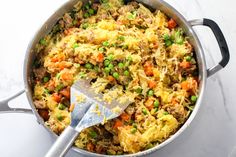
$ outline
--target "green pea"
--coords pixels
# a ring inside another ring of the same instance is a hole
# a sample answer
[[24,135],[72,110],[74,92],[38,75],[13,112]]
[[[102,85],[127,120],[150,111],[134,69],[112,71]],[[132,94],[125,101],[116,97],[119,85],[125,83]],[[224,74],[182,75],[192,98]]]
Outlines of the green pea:
[[74,64],[75,67],[78,68],[80,67],[80,64]]
[[192,59],[192,57],[191,56],[187,56],[185,59],[187,60],[185,61],[191,61]]
[[91,131],[89,134],[89,136],[93,138],[97,138],[97,133],[95,131]]
[[134,91],[136,91],[136,93],[141,94],[142,92],[142,88],[138,88]]
[[128,49],[128,45],[123,45],[122,48],[124,49]]
[[86,77],[86,73],[84,72],[80,72],[79,75],[80,78],[82,78]]
[[60,110],[64,110],[66,107],[62,104],[60,103],[58,106],[58,107]]
[[108,41],[104,41],[106,42],[103,42],[103,46],[107,46],[105,47],[109,46],[109,42]]
[[45,89],[44,92],[46,95],[50,95],[50,91],[47,89]]
[[191,96],[191,100],[192,102],[196,102],[197,100],[197,96],[193,96],[195,95]]
[[56,118],[60,121],[64,120],[63,119],[63,117],[59,112],[56,116]]
[[175,42],[180,45],[182,45],[184,41],[184,39],[182,38],[178,38],[178,40],[177,38]]
[[60,84],[56,86],[55,91],[57,92],[64,88],[64,85],[62,84]]
[[94,66],[94,69],[97,73],[99,71],[99,67],[98,66]]
[[49,77],[45,76],[43,79],[44,84],[45,83],[49,81]]
[[145,148],[145,149],[149,149],[153,147],[153,144],[149,143]]
[[79,47],[78,43],[74,43],[72,47],[73,47],[74,50],[76,48]]
[[114,66],[111,62],[108,66],[109,69],[110,67],[111,71],[114,67]]
[[73,20],[72,24],[75,26],[76,24],[77,26],[78,21],[77,20]]
[[88,18],[89,17],[89,13],[86,12],[84,15],[84,18]]
[[153,90],[149,90],[147,94],[149,95],[147,96],[153,96],[154,95],[154,91]]
[[175,42],[175,43],[179,44],[183,44],[184,40],[183,36],[182,33],[183,35],[182,31],[178,30],[180,31],[178,31],[174,34]]
[[124,66],[124,65],[121,61],[119,64],[118,62],[118,67],[121,68],[125,67]]
[[110,68],[106,67],[105,68],[104,70],[106,74],[109,74],[110,72]]
[[88,12],[90,15],[94,15],[95,14],[95,10],[93,9],[89,9]]
[[85,66],[85,68],[90,69],[94,68],[92,67],[94,66],[90,63],[86,63]]
[[163,37],[164,40],[170,40],[170,36],[168,34],[164,34]]
[[40,44],[42,45],[46,45],[46,41],[43,37],[41,40],[40,38]]
[[138,127],[136,123],[134,123],[131,125],[135,128],[137,128]]
[[154,107],[157,108],[159,107],[159,100],[155,100],[154,103]]
[[107,58],[108,60],[112,61],[114,57],[111,53]]
[[111,63],[110,62],[109,60],[105,60],[104,63],[105,66],[107,66]]
[[163,112],[164,115],[168,115],[169,113],[166,111]]
[[114,78],[118,79],[119,78],[119,74],[116,72],[114,72],[113,75]]
[[142,112],[144,115],[147,115],[148,113],[146,109],[143,109]]
[[81,25],[83,29],[87,29],[89,26],[89,24],[88,23],[84,23]]
[[124,36],[120,36],[119,35],[118,40],[125,41],[125,37]]
[[121,150],[117,151],[116,155],[123,155],[124,154],[123,151],[119,151]]
[[99,50],[100,51],[104,52],[106,50],[104,48],[100,47]]
[[87,4],[85,4],[84,8],[85,6],[85,9],[89,10],[90,6],[88,2]]
[[131,131],[132,134],[135,134],[137,130],[136,128],[132,128]]
[[132,57],[130,56],[128,56],[127,59],[128,61],[132,61]]
[[168,47],[172,45],[172,41],[170,40],[166,40],[165,43],[166,46]]
[[124,73],[125,76],[129,76],[129,71],[127,70],[125,70]]

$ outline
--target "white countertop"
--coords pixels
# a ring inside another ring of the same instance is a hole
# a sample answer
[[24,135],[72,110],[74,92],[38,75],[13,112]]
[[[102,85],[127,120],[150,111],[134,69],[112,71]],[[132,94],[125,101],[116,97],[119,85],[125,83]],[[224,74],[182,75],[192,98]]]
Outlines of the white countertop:
[[[207,80],[206,92],[199,112],[188,129],[173,142],[150,156],[155,157],[197,157],[201,156],[206,157],[236,157],[236,101],[235,97],[236,83],[234,82],[236,79],[236,48],[235,44],[236,38],[236,8],[235,10],[236,1],[232,0],[226,0],[222,1],[218,0],[166,0],[185,16],[188,20],[205,17],[215,20],[220,26],[226,38],[231,54],[231,59],[226,68]],[[23,64],[25,52],[28,44],[31,38],[42,23],[62,4],[67,0],[60,0],[53,1],[43,0],[38,1],[26,0],[17,1],[19,0],[6,1],[2,0],[0,3],[0,93],[0,99],[4,98],[23,88]],[[0,114],[0,157],[13,157],[17,156],[28,157],[42,157],[53,142],[53,140],[45,129],[37,123],[35,117],[31,115],[19,114],[6,114]],[[220,53],[216,42],[211,32],[207,28],[201,27],[196,28],[204,48],[208,67],[217,64],[220,59]],[[11,103],[13,105],[29,107],[26,96],[22,95]],[[75,157],[82,156],[71,152],[67,156]]]

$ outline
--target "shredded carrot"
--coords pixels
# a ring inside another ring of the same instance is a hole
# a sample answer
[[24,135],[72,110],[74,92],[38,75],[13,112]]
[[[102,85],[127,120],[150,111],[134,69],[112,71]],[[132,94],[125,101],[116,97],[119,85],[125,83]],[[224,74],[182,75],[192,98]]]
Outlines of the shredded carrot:
[[154,88],[155,88],[157,84],[156,83],[155,81],[151,80],[147,82],[149,83],[148,84],[149,88],[153,89]]
[[70,97],[70,88],[66,88],[62,90],[61,89],[60,94],[61,94],[67,98],[68,100]]
[[120,115],[121,119],[127,122],[130,120],[130,116],[126,113],[125,112]]
[[101,53],[99,53],[97,57],[97,62],[99,62],[100,63],[104,61],[104,55]]
[[119,120],[117,119],[114,124],[113,127],[114,128],[116,129],[122,126],[124,124]]
[[88,143],[86,147],[88,151],[89,151],[93,152],[95,147],[91,142],[89,143]]
[[72,103],[69,108],[69,110],[71,113],[74,109],[75,105],[76,104]]
[[54,102],[55,100],[58,104],[61,100],[61,95],[57,93],[53,93],[52,95]]
[[184,61],[180,63],[180,67],[182,67],[182,68],[186,69],[191,67],[191,63],[186,61]]
[[168,28],[171,29],[175,28],[177,25],[177,23],[172,19],[171,18],[168,22]]

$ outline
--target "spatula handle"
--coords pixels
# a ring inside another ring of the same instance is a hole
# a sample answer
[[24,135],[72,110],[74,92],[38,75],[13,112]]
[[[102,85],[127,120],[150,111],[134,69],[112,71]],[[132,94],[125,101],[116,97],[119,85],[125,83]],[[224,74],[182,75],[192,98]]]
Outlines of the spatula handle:
[[62,133],[58,138],[51,148],[49,150],[45,156],[46,157],[62,157],[66,154],[69,149],[73,144],[75,140],[79,134],[80,133],[75,130],[75,129],[70,126],[68,126]]

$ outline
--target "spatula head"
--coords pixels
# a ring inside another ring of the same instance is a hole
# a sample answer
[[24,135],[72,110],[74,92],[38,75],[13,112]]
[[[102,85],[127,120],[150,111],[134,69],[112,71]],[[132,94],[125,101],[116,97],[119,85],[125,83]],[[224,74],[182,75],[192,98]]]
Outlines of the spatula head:
[[128,100],[124,102],[121,103],[114,99],[110,101],[110,103],[103,100],[103,94],[101,93],[95,93],[95,89],[92,88],[91,83],[91,79],[81,79],[77,81],[76,81],[71,88],[71,103],[75,106],[74,109],[71,114],[71,126],[75,128],[77,131],[81,131],[83,129],[94,125],[106,123],[106,121],[117,117],[124,111],[131,102]]

